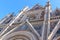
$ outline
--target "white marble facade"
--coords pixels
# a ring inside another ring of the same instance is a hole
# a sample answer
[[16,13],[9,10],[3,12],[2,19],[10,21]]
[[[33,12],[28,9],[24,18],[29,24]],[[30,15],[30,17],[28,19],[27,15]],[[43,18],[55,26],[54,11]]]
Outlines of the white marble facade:
[[[4,34],[1,33],[5,30],[9,25],[17,17],[12,14],[9,14],[0,21],[0,33],[1,35],[0,35],[0,40],[42,40],[42,27],[43,27],[44,15],[45,14],[45,7],[40,6],[40,5],[37,4],[29,10],[28,11],[22,14],[21,15],[18,19],[5,31]],[[59,9],[56,9],[55,11],[52,12],[51,13],[50,15],[52,16],[50,17],[51,19],[50,19],[51,20],[50,23],[51,23],[50,26],[51,29],[50,29],[50,34],[56,25],[58,21],[60,19],[60,10]],[[60,30],[58,30],[54,36],[51,40],[60,40]],[[28,20],[31,23],[31,25],[28,24],[26,21],[27,18]],[[55,14],[56,12],[59,12],[59,13],[57,13],[57,17],[56,14]],[[52,13],[55,12],[55,13]],[[8,15],[10,15],[8,16]],[[32,27],[32,26],[34,26]],[[59,15],[58,14],[59,14]],[[53,15],[54,15],[54,16]],[[31,26],[31,27],[30,27]]]

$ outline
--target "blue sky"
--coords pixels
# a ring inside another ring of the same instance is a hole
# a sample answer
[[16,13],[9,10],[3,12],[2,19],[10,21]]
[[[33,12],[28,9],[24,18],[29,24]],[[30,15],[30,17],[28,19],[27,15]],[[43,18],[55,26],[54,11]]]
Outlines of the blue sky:
[[[46,4],[47,0],[0,0],[0,19],[1,19],[5,16],[10,13],[15,12],[15,14],[18,14],[19,10],[23,9],[26,5],[27,6],[31,8],[31,6],[32,8],[35,4],[40,3],[38,4],[44,6]],[[60,0],[50,0],[52,7],[52,9],[55,9],[56,7],[60,8]]]

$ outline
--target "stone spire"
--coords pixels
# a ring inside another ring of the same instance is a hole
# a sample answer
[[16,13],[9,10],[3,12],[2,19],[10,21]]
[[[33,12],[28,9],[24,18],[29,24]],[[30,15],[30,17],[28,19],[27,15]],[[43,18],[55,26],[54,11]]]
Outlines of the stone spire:
[[45,5],[47,6],[51,6],[50,1],[51,0],[48,0],[47,4]]
[[48,0],[47,4],[45,6],[45,13],[44,18],[43,29],[42,36],[42,40],[48,40],[48,37],[50,33],[50,14],[51,10],[50,12],[51,8],[50,0]]

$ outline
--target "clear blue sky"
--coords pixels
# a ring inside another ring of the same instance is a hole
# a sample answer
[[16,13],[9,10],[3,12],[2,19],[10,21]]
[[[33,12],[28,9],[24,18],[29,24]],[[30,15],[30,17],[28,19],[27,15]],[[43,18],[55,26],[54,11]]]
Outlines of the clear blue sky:
[[[0,0],[0,19],[1,19],[9,13],[15,12],[15,14],[18,14],[19,10],[23,9],[25,5],[26,6],[29,6],[30,8],[34,6],[34,5],[38,3],[43,6],[46,4],[47,0]],[[51,0],[52,9],[55,9],[56,7],[60,8],[60,0]]]

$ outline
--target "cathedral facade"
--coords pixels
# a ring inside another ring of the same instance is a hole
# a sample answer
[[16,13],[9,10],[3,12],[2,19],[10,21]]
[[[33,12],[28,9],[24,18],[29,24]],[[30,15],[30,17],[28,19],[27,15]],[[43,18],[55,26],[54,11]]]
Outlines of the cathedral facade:
[[20,11],[22,12],[18,12],[20,13],[16,16],[12,13],[13,14],[9,14],[2,19],[1,18],[0,25],[0,40],[60,40],[60,9],[56,8],[55,10],[52,10],[50,2],[48,1],[46,5],[44,7],[38,4],[37,4],[30,9],[27,7],[26,7],[22,10]]

